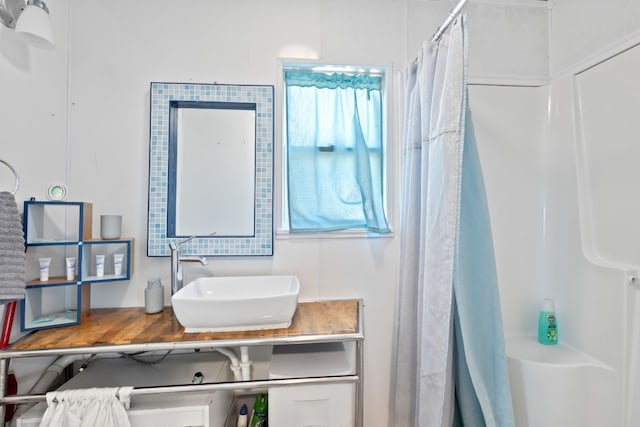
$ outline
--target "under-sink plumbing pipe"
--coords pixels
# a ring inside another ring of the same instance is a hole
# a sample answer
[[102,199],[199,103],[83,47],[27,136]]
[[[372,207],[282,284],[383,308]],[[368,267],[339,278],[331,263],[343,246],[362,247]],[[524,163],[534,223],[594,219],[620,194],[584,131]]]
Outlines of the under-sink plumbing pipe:
[[245,381],[251,380],[251,362],[249,359],[249,351],[248,346],[240,346],[241,358],[240,365],[242,373],[242,379]]
[[235,381],[241,381],[244,379],[242,373],[241,365],[237,355],[232,349],[224,347],[217,348],[212,349],[218,352],[229,358],[230,362],[230,368],[233,373]]
[[[87,359],[87,355],[67,355],[59,357],[47,367],[41,376],[31,388],[28,394],[44,394],[49,391],[51,387],[62,375],[65,369],[74,362]],[[15,420],[34,405],[19,405],[14,415],[13,419]]]
[[47,392],[51,386],[62,374],[65,368],[74,362],[87,359],[87,355],[67,355],[59,357],[47,367],[45,371],[31,389],[29,393],[32,394],[43,394]]

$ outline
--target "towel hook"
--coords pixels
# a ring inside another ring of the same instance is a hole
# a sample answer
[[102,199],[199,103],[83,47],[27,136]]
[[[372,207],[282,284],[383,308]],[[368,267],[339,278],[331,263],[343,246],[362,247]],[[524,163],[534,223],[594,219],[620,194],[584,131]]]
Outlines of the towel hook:
[[1,159],[0,158],[0,163],[2,163],[6,165],[13,173],[15,177],[15,186],[11,194],[14,195],[17,193],[19,186],[19,178],[17,173],[15,169],[7,162]]

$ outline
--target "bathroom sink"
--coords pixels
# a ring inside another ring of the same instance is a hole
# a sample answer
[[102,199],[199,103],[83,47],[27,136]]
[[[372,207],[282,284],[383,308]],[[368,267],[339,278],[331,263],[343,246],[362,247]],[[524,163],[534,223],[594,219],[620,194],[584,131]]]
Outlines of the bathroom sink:
[[296,276],[288,275],[265,275],[263,276],[244,276],[210,277],[199,278],[187,284],[172,296],[172,305],[177,320],[184,326],[187,333],[208,332],[241,331],[285,328],[289,327],[297,306],[299,290],[299,282]]

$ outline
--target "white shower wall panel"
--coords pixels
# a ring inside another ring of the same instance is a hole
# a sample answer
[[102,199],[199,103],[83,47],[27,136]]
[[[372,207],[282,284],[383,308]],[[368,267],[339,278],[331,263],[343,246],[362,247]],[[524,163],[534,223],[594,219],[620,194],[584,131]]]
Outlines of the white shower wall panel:
[[634,266],[640,265],[640,224],[638,217],[640,202],[638,194],[640,147],[637,140],[640,133],[640,122],[637,115],[640,110],[640,47],[635,47],[578,75],[576,79],[580,132],[578,142],[583,152],[586,186],[591,203],[587,207],[591,216],[592,248],[595,255],[609,263]]
[[544,168],[548,89],[544,87],[469,86],[469,102],[484,176],[492,228],[504,327],[506,335],[535,335],[538,304],[541,298],[540,286],[543,256],[541,252],[544,222],[545,172]]
[[[625,367],[625,291],[625,271],[602,263],[588,251],[590,214],[585,208],[585,201],[595,196],[584,179],[585,165],[582,160],[576,123],[576,95],[572,78],[565,78],[544,87],[516,87],[470,86],[469,99],[484,174],[493,233],[505,335],[511,340],[527,335],[544,354],[557,349],[536,345],[535,339],[538,311],[543,298],[548,297],[555,299],[560,328],[560,339],[568,355],[581,355],[594,360],[595,370],[576,370],[576,361],[570,360],[563,364],[550,363],[544,367],[553,375],[577,379],[562,385],[572,391],[571,403],[581,402],[595,410],[594,416],[586,417],[597,425],[603,425],[595,419],[606,419],[613,426],[622,426]],[[514,384],[522,384],[525,395],[544,393],[538,374],[528,369],[512,372]],[[525,354],[512,359],[512,363],[537,367],[533,355]],[[582,423],[568,424],[558,417],[553,425],[587,425]],[[603,167],[608,160],[600,153],[593,160],[601,159]],[[533,408],[523,407],[519,415],[525,414]],[[582,381],[590,382],[587,388]]]
[[[592,234],[599,226],[590,207],[600,203],[589,182],[590,167],[584,154],[580,110],[574,77],[555,80],[549,87],[546,130],[542,148],[541,205],[541,245],[538,251],[536,277],[528,296],[533,298],[528,301],[503,301],[503,311],[527,310],[527,304],[533,308],[527,316],[534,325],[541,297],[554,298],[557,314],[561,347],[567,349],[568,359],[561,363],[554,362],[552,357],[557,348],[536,345],[535,340],[535,326],[523,335],[533,335],[533,353],[510,354],[512,367],[522,366],[522,370],[510,370],[517,397],[534,396],[545,392],[540,389],[549,384],[552,378],[563,378],[562,387],[566,387],[572,403],[583,402],[583,406],[597,409],[593,416],[587,417],[591,423],[594,419],[606,420],[610,426],[623,426],[624,395],[627,367],[625,363],[627,306],[625,296],[628,291],[624,270],[606,263],[594,248]],[[519,403],[517,417],[532,420],[527,414],[543,410],[549,404],[527,398],[514,400]],[[586,425],[584,421],[569,421],[559,414],[550,425],[569,426]],[[594,369],[580,367],[579,358],[583,356],[593,360]],[[591,160],[597,164],[605,164],[610,160],[602,152]],[[535,362],[538,349],[547,366]],[[511,253],[506,259],[512,262],[519,255]],[[541,382],[541,378],[548,373],[554,373],[546,380]],[[520,303],[520,307],[509,307],[511,303]],[[507,342],[511,342],[518,337],[510,337]],[[501,239],[496,231],[496,240]],[[594,425],[603,425],[601,420]]]
[[[566,343],[617,369],[622,367],[624,273],[620,270],[597,265],[590,261],[584,251],[584,213],[580,209],[584,189],[579,188],[572,86],[570,80],[545,87],[469,86],[469,100],[485,181],[493,234],[505,335],[537,335],[537,315],[543,298],[548,297],[555,299],[559,318],[561,339]],[[606,336],[609,344],[603,347],[601,338]]]
[[580,136],[577,125],[576,95],[572,77],[552,82],[550,95],[548,148],[545,205],[545,231],[544,235],[542,280],[540,286],[544,293],[555,300],[561,340],[566,343],[617,370],[623,367],[624,296],[624,272],[603,263],[590,249],[591,216],[587,207],[592,196],[591,189],[584,179],[585,167],[579,146]]

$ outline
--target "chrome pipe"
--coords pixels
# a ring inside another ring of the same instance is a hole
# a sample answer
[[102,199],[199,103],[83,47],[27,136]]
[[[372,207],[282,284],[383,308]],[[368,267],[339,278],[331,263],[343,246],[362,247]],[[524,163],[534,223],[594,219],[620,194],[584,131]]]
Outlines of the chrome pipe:
[[[0,362],[0,402],[7,398],[6,394],[8,385],[8,369],[9,359],[2,359]],[[4,421],[5,417],[6,409],[5,405],[0,405],[0,418],[4,426]]]
[[[350,383],[356,383],[360,381],[360,376],[356,375],[310,378],[297,378],[265,380],[234,382],[208,383],[170,386],[146,387],[134,388],[131,393],[131,396],[173,393],[196,392],[204,392],[220,390],[239,390],[262,389],[276,387],[282,387],[296,385],[312,385],[327,384]],[[24,395],[6,396],[0,399],[0,408],[4,410],[4,405],[11,404],[36,403],[46,401],[46,394],[38,395]]]
[[430,42],[437,42],[445,31],[446,31],[453,21],[461,11],[465,5],[469,0],[460,0],[459,2],[450,13],[443,23],[436,31],[432,37]]
[[[364,340],[355,340],[356,351],[355,372],[361,378],[355,385],[356,400],[355,425],[357,427],[364,427],[364,385],[363,381],[364,375]],[[359,307],[358,314],[358,330],[361,335],[364,336],[364,304],[361,300],[357,307]]]

